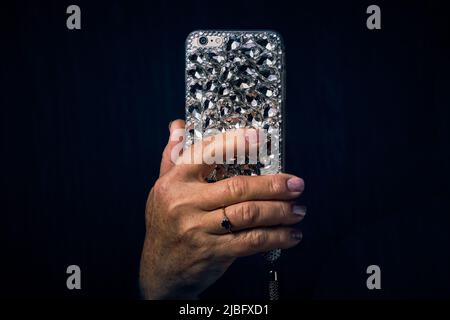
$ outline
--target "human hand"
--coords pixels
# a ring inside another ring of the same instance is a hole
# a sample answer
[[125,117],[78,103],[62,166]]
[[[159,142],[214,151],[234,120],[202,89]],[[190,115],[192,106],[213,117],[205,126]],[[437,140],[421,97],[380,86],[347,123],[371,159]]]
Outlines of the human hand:
[[[293,200],[300,196],[304,188],[304,183],[302,179],[289,174],[279,174],[263,176],[238,176],[211,183],[206,183],[205,178],[212,170],[212,166],[204,164],[176,164],[171,161],[172,150],[178,142],[170,139],[163,153],[159,178],[155,183],[148,197],[146,208],[146,235],[141,259],[140,274],[140,283],[144,299],[193,299],[221,276],[237,257],[245,256],[278,248],[284,249],[297,245],[302,237],[301,232],[291,226],[302,220],[305,214],[305,207],[293,205]],[[184,129],[184,121],[176,120],[170,124],[171,135],[176,129]],[[220,225],[225,215],[231,223],[233,232],[230,233]],[[234,140],[225,142],[234,145]]]

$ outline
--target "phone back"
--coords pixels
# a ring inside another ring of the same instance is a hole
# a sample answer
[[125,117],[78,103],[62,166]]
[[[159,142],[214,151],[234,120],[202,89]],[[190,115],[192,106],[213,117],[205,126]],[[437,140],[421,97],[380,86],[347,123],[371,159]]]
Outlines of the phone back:
[[203,137],[230,129],[243,128],[255,128],[268,133],[268,145],[266,154],[258,156],[258,161],[253,164],[230,164],[218,165],[209,178],[210,182],[237,175],[261,175],[281,172],[283,168],[283,145],[284,87],[284,50],[281,37],[274,31],[195,31],[187,37],[186,47],[186,146]]

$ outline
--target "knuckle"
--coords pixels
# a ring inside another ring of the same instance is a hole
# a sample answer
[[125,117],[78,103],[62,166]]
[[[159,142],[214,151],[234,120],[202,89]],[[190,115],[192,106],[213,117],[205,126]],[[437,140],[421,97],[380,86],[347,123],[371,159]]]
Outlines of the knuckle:
[[203,258],[200,260],[206,261],[210,261],[216,257],[216,253],[211,244],[203,238],[198,242],[198,244],[197,249],[199,253],[199,256]]
[[241,198],[246,194],[247,190],[247,180],[243,177],[234,177],[230,179],[229,179],[227,183],[227,190],[231,196],[237,198]]
[[182,164],[178,164],[175,162],[174,161],[175,165],[167,174],[167,178],[171,180],[172,181],[183,181],[184,178],[186,174],[186,170],[187,166]]
[[250,226],[255,224],[259,217],[259,208],[255,203],[251,202],[246,202],[248,203],[243,203],[240,207],[239,212],[240,218],[244,226]]
[[286,219],[290,218],[291,214],[291,204],[289,203],[283,202],[279,202],[279,209],[280,215],[282,219]]
[[283,179],[279,176],[277,175],[273,175],[275,176],[271,176],[269,180],[269,189],[271,193],[278,194],[284,192],[285,188],[285,183]]
[[251,249],[256,250],[260,249],[261,248],[266,244],[268,240],[268,236],[266,232],[250,232],[248,236],[248,243]]
[[183,243],[187,244],[192,247],[197,248],[202,246],[202,241],[201,241],[199,229],[197,225],[188,221],[184,221],[179,225],[178,232],[179,236]]
[[178,213],[180,210],[180,203],[177,201],[171,201],[167,203],[166,204],[166,212],[167,216],[171,218],[175,218],[179,216]]
[[[188,215],[186,215],[186,212],[192,212],[193,208],[189,202],[189,199],[183,198],[171,199],[169,203],[165,204],[166,208],[166,214],[168,218],[174,221],[182,221],[179,223],[183,223],[183,226],[189,228],[191,225],[191,223]],[[192,227],[196,225],[192,224]]]
[[200,261],[208,261],[214,257],[214,251],[211,244],[205,236],[201,229],[196,223],[190,223],[185,225],[181,232],[180,237],[180,241],[187,249],[190,252]]
[[185,216],[181,213],[192,210],[192,199],[188,196],[182,192],[180,192],[180,185],[177,183],[170,183],[170,179],[164,177],[157,180],[154,185],[151,192],[152,194],[152,199],[157,205],[159,209],[158,211],[171,218],[178,220],[179,218]]
[[169,186],[165,178],[159,178],[155,183],[152,189],[152,191],[155,197],[158,198],[162,197],[167,195]]

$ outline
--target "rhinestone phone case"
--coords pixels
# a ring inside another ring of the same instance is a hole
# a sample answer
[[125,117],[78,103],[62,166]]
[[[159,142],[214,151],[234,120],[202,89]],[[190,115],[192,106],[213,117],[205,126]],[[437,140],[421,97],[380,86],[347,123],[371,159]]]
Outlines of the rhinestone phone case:
[[[211,134],[237,128],[265,129],[272,139],[276,139],[276,143],[270,145],[265,159],[259,157],[256,164],[219,164],[207,180],[214,181],[237,175],[262,175],[278,173],[283,170],[283,127],[285,96],[285,85],[284,48],[280,35],[273,31],[193,31],[186,39],[186,146]],[[223,37],[222,45],[213,48],[198,46],[200,37]],[[265,254],[265,258],[272,263],[280,256],[280,250],[273,250]]]
[[[279,142],[268,151],[268,159],[261,159],[254,165],[223,165],[214,172],[213,181],[236,175],[250,175],[271,174],[281,172],[283,168],[283,124],[285,95],[284,90],[284,50],[281,38],[276,32],[270,31],[194,31],[188,37],[186,43],[186,145],[190,145],[197,140],[214,132],[240,128],[266,129],[270,136]],[[214,48],[194,47],[193,42],[200,37],[218,35],[224,37],[223,45]]]

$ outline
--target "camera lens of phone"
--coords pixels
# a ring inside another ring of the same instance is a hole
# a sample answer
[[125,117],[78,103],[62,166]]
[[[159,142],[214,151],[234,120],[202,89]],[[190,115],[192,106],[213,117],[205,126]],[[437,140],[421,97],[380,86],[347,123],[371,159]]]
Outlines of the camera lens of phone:
[[205,45],[209,42],[208,41],[207,37],[202,36],[202,37],[199,38],[199,42],[201,45]]

